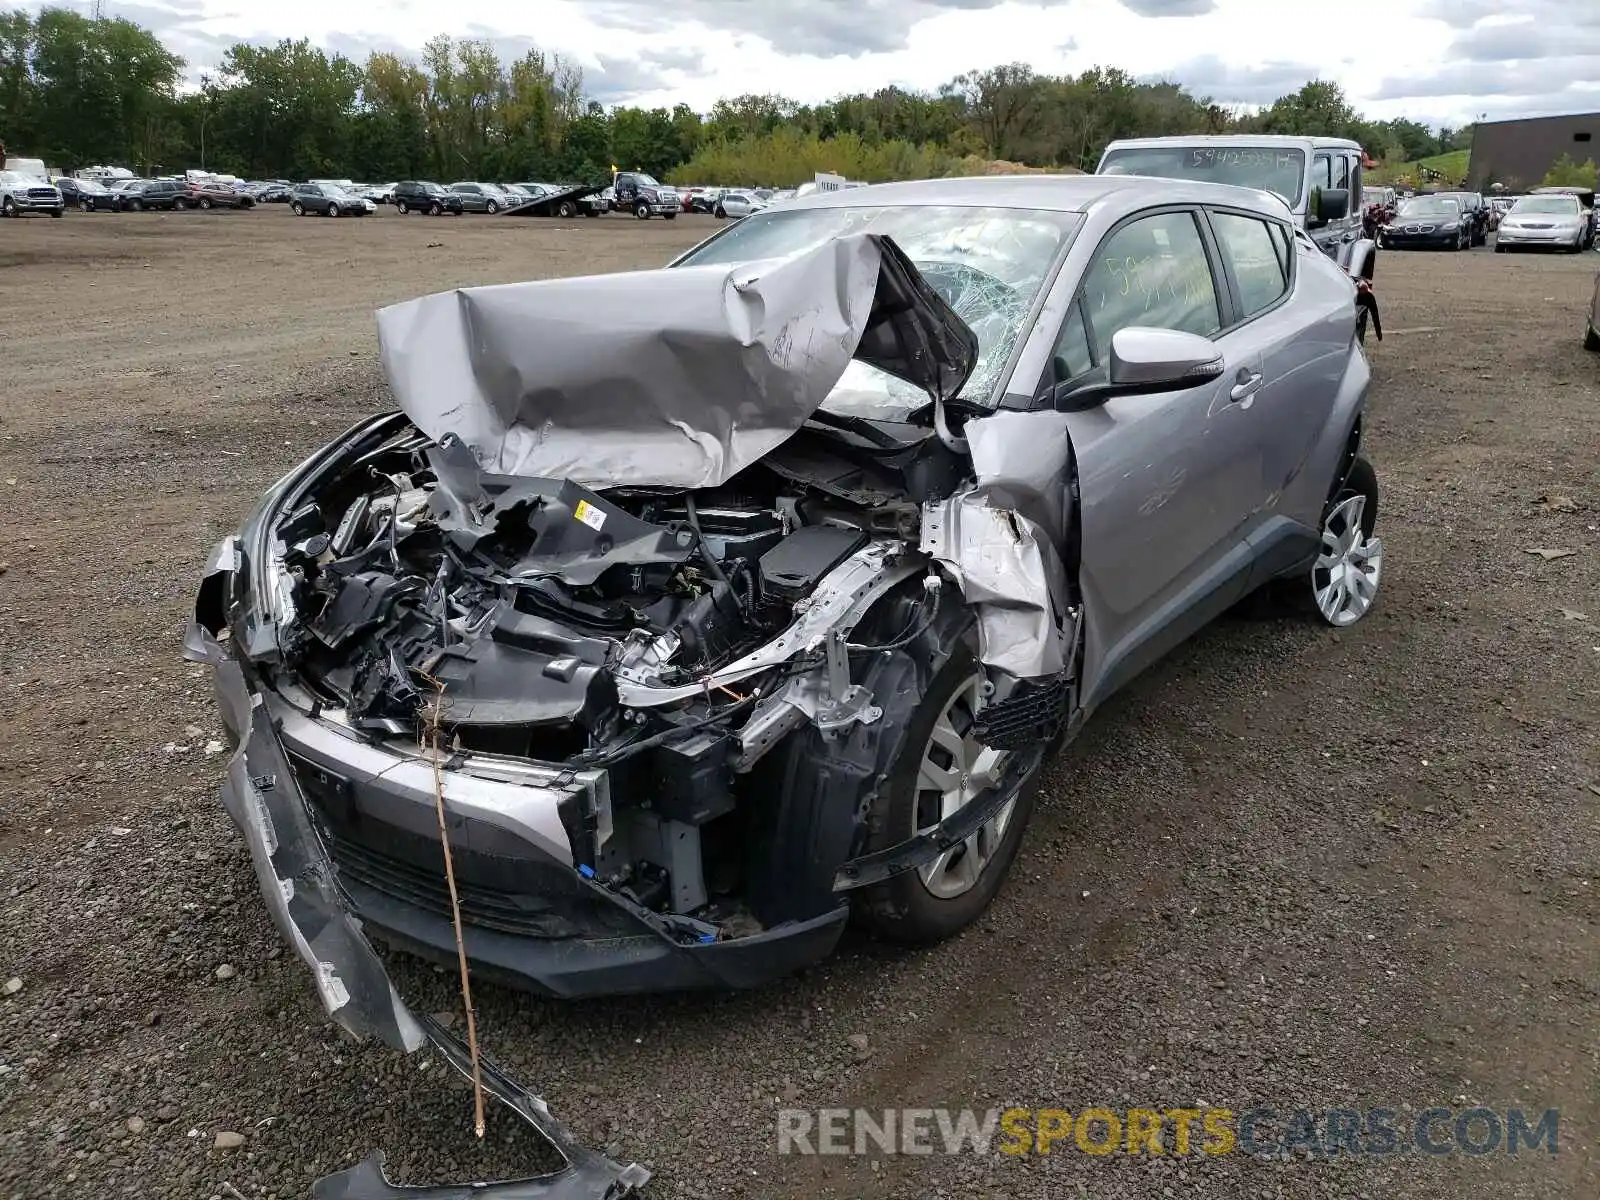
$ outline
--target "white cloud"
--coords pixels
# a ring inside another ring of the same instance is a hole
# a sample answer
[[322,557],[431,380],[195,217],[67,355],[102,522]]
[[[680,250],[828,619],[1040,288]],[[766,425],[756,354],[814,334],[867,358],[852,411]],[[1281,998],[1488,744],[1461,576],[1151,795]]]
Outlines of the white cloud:
[[[585,65],[601,99],[654,105],[684,102],[704,111],[719,97],[769,91],[809,102],[892,83],[929,90],[962,71],[1020,60],[1049,73],[1076,72],[1093,65],[1116,66],[1138,76],[1163,75],[1226,104],[1261,104],[1313,75],[1337,81],[1361,112],[1460,123],[1486,111],[1492,118],[1562,110],[1592,97],[1600,81],[1600,7],[1563,0],[1346,0],[1318,15],[1286,0],[813,0],[793,6],[760,0],[537,0],[457,0],[443,8],[431,0],[398,0],[379,6],[347,0],[107,0],[104,8],[153,28],[198,70],[214,66],[228,43],[302,36],[359,58],[370,47],[415,49],[435,33],[491,37],[513,46],[530,38]],[[1541,72],[1540,62],[1559,59],[1560,70]]]

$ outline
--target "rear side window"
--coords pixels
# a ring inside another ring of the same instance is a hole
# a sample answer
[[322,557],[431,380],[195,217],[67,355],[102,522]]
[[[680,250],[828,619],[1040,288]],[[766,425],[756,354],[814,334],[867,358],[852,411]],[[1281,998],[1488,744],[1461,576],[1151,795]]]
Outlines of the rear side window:
[[1283,297],[1288,288],[1288,277],[1279,244],[1274,236],[1271,222],[1232,213],[1212,213],[1211,220],[1218,242],[1231,268],[1238,289],[1242,317],[1247,319],[1273,306]]
[[1210,262],[1192,213],[1171,211],[1138,219],[1116,231],[1096,251],[1085,280],[1081,299],[1096,345],[1104,355],[1116,330],[1137,325],[1164,328],[1210,336],[1221,330],[1220,311]]

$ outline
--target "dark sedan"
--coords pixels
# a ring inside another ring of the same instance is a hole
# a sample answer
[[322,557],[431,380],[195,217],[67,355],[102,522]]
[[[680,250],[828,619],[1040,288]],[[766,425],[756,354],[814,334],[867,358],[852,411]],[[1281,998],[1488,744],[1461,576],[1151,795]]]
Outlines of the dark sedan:
[[1473,238],[1470,219],[1464,214],[1460,203],[1455,197],[1435,196],[1419,196],[1402,201],[1394,217],[1378,231],[1378,245],[1385,249],[1422,248],[1443,249],[1459,251],[1470,248]]
[[66,204],[85,212],[102,211],[116,211],[118,207],[117,196],[98,181],[90,179],[62,178],[54,181]]

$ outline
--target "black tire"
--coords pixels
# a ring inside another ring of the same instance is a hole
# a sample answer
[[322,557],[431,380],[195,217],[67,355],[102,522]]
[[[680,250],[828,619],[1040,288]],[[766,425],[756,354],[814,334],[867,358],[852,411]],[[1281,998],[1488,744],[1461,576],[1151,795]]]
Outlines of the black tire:
[[1364,346],[1366,334],[1369,326],[1370,318],[1370,310],[1363,306],[1358,308],[1355,329],[1355,335],[1358,343]]
[[577,214],[576,204],[569,200],[560,203],[557,207],[556,214],[559,218],[568,219],[574,218]]
[[143,204],[141,200],[137,199],[131,199],[128,204],[129,211],[140,212],[143,208]]
[[51,217],[58,219],[64,217],[64,208],[58,208],[51,211]]
[[337,218],[341,216],[342,212],[338,204],[332,202],[324,211],[324,215],[329,218]]
[[669,211],[669,212],[662,214],[664,220],[670,221],[675,220],[678,214],[676,211]]
[[1585,334],[1583,343],[1584,349],[1593,352],[1600,352],[1600,333],[1595,330],[1592,325],[1586,325]]
[[297,217],[303,217],[306,211],[303,205],[298,200],[290,203],[291,212]]
[[713,212],[714,217],[719,220],[726,219],[727,214],[723,206],[719,204],[716,207]]
[[499,211],[499,207],[496,201],[490,200],[486,202],[485,211],[486,215],[496,215]]
[[634,214],[637,220],[647,221],[651,214],[650,207],[648,203],[644,201],[639,201],[634,210]]
[[396,211],[400,215],[408,215],[410,210],[406,201],[402,199],[396,199],[395,204]]
[[584,216],[587,218],[597,218],[601,215],[599,211],[591,207],[584,210]]
[[[797,733],[762,761],[761,811],[754,812],[747,873],[753,907],[765,922],[814,916],[837,903],[831,889],[833,872],[848,858],[881,850],[912,836],[916,826],[916,779],[927,742],[938,716],[976,669],[972,641],[975,636],[971,612],[952,597],[934,624],[905,649],[853,658],[853,674],[886,711],[874,724],[854,726],[831,744],[814,727]],[[949,900],[933,896],[914,869],[854,894],[852,906],[855,920],[875,935],[901,944],[927,944],[949,937],[977,920],[1001,887],[1026,830],[1033,803],[1033,780],[1045,753],[1041,747],[1021,783],[1004,836],[971,889]],[[919,611],[915,595],[881,607],[881,619],[864,637],[892,640]],[[866,812],[864,841],[853,833],[860,813]]]
[[210,210],[213,206],[212,202],[208,197],[203,197],[198,201],[198,206],[203,210]]
[[187,207],[186,203],[183,199],[175,198],[171,204],[172,211],[182,211]]

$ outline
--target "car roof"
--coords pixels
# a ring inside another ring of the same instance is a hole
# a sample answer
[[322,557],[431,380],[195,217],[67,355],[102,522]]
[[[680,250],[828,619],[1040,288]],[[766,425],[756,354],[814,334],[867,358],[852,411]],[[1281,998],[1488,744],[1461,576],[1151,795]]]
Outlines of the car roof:
[[810,208],[840,208],[909,205],[938,205],[1032,209],[1085,213],[1102,206],[1140,207],[1160,203],[1202,203],[1252,207],[1281,219],[1288,211],[1281,199],[1269,193],[1229,185],[1131,175],[1030,175],[965,177],[881,184],[829,192],[817,191],[785,203],[785,213]]
[[1107,149],[1200,145],[1205,146],[1296,146],[1309,144],[1316,149],[1337,149],[1362,150],[1360,143],[1350,139],[1318,136],[1259,134],[1228,134],[1224,135],[1178,135],[1142,138],[1116,139],[1108,145]]

